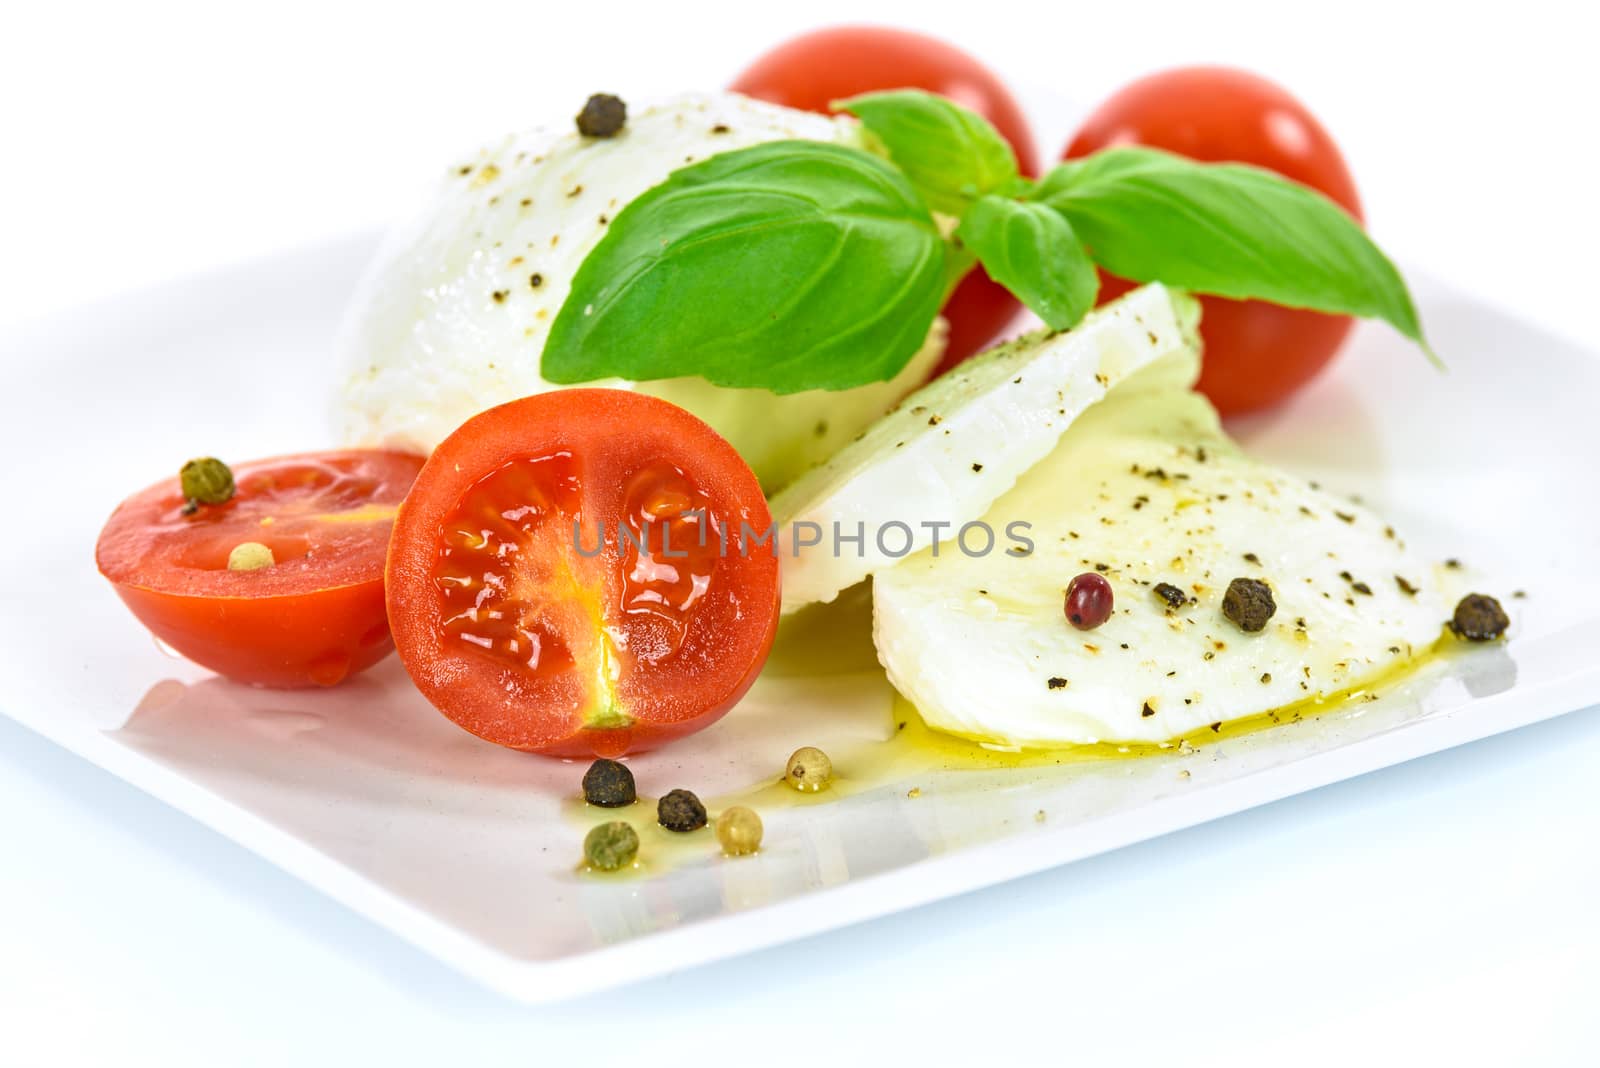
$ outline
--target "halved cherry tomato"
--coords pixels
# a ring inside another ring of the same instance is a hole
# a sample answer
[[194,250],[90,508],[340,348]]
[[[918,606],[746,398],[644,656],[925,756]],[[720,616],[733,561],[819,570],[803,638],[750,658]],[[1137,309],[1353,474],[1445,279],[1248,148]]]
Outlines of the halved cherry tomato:
[[[193,661],[241,683],[284,688],[334,684],[384,658],[393,648],[386,620],[383,574],[392,517],[424,462],[420,456],[372,449],[303,454],[235,465],[236,495],[230,500],[185,514],[185,500],[175,477],[149,487],[121,504],[103,529],[96,548],[97,565],[135,616],[161,640]],[[276,562],[255,570],[229,570],[231,550],[247,541],[266,545]]]
[[[1098,107],[1066,149],[1064,158],[1079,158],[1107,146],[1137,144],[1160,148],[1202,161],[1248,163],[1268,169],[1323,192],[1359,220],[1362,216],[1357,188],[1335,142],[1313,115],[1286,90],[1254,74],[1229,68],[1195,67],[1170,70],[1140,79],[1118,91]],[[1237,301],[1208,296],[1202,298],[1203,369],[1197,387],[1227,416],[1272,406],[1305,384],[1334,357],[1353,324],[1351,319],[1253,301]],[[1133,287],[1129,282],[1102,275],[1101,303],[1116,298]]]
[[499,745],[560,756],[617,755],[649,748],[708,726],[731,708],[754,682],[775,637],[779,603],[778,561],[771,543],[755,544],[773,523],[757,480],[733,447],[699,419],[667,402],[625,390],[573,389],[536,395],[491,409],[469,420],[434,451],[397,517],[387,568],[389,615],[403,663],[425,696],[456,724]]
[[[801,110],[828,113],[831,101],[873,91],[912,87],[943,95],[987,118],[1014,148],[1023,175],[1035,175],[1038,163],[1036,149],[1021,109],[999,78],[970,55],[938,39],[912,32],[878,27],[835,27],[803,34],[765,53],[736,78],[729,88],[745,95]],[[988,345],[1015,319],[1021,304],[979,268],[974,269],[957,287],[943,311],[951,328],[940,373]]]

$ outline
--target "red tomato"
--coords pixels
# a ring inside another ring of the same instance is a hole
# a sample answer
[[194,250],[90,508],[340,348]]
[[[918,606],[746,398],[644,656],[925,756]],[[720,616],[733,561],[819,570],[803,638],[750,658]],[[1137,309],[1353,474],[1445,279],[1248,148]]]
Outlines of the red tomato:
[[[1228,68],[1196,67],[1170,70],[1140,79],[1111,96],[1094,112],[1065,151],[1064,158],[1079,158],[1107,146],[1133,144],[1157,147],[1202,161],[1247,163],[1269,169],[1322,192],[1361,220],[1362,214],[1356,186],[1333,139],[1307,109],[1284,89],[1256,75]],[[1274,405],[1309,381],[1336,353],[1352,325],[1350,318],[1286,308],[1257,301],[1236,301],[1210,296],[1202,298],[1205,358],[1198,386],[1226,416]],[[1106,277],[1100,300],[1110,300],[1132,288],[1128,282]]]
[[[901,88],[916,88],[943,95],[988,119],[1010,143],[1026,176],[1037,173],[1037,153],[1022,111],[1002,82],[973,57],[938,39],[907,31],[873,27],[836,27],[803,34],[766,53],[740,74],[730,86],[735,92],[797,109],[828,113],[830,102],[867,92]],[[991,343],[1016,317],[1020,303],[978,267],[960,282],[943,311],[950,323],[950,334],[941,372]]]
[[[421,457],[385,451],[349,450],[290,456],[241,464],[233,469],[237,492],[231,500],[186,515],[178,478],[166,479],[119,505],[101,533],[96,550],[97,565],[138,619],[158,637],[186,657],[236,681],[270,687],[330,686],[384,658],[393,648],[386,620],[383,581],[386,548],[394,513],[424,462]],[[266,544],[277,562],[259,570],[229,571],[229,552],[245,541]]]
[[778,561],[770,543],[740,547],[741,530],[764,535],[773,522],[756,478],[730,444],[697,418],[665,401],[618,389],[570,389],[517,400],[475,416],[442,443],[427,463],[397,517],[387,568],[389,615],[403,663],[425,696],[457,725],[502,746],[563,756],[614,756],[655,746],[712,724],[743,696],[764,664],[776,631],[779,603]]

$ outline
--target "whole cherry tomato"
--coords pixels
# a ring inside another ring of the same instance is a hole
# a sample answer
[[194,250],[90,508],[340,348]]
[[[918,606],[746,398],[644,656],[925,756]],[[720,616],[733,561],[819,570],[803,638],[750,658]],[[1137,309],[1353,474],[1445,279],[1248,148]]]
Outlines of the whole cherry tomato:
[[[1309,111],[1283,88],[1252,73],[1221,67],[1187,67],[1149,75],[1123,88],[1099,105],[1068,146],[1063,158],[1080,158],[1108,146],[1136,144],[1160,148],[1200,161],[1248,163],[1268,169],[1322,192],[1361,220],[1361,205],[1353,179],[1333,139]],[[1199,387],[1226,416],[1273,406],[1313,378],[1336,354],[1353,324],[1349,318],[1287,308],[1258,301],[1238,301],[1208,296],[1202,298],[1205,353]],[[1100,301],[1114,299],[1133,287],[1126,281],[1104,276]]]
[[[874,27],[835,27],[803,34],[758,57],[729,87],[738,93],[797,109],[827,113],[831,101],[874,91],[911,87],[941,94],[987,118],[1013,147],[1023,174],[1037,174],[1037,151],[1020,107],[1001,81],[972,56],[938,39],[907,31]],[[990,344],[1016,318],[1020,303],[977,267],[955,289],[943,312],[951,325],[946,354],[938,369],[940,373]]]

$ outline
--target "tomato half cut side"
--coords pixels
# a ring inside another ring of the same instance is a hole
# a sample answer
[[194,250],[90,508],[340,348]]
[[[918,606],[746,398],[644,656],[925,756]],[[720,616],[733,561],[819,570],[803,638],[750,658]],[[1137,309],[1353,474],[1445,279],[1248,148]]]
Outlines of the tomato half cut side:
[[[237,491],[229,501],[188,509],[177,477],[155,484],[120,504],[102,531],[96,549],[97,565],[130,610],[155,636],[187,658],[238,682],[281,688],[332,685],[382,660],[393,648],[386,619],[382,577],[393,516],[424,462],[421,456],[378,450],[339,450],[253,461],[232,468]],[[245,542],[267,547],[273,564],[250,570],[230,570],[229,555]]]
[[757,480],[732,446],[702,421],[666,401],[622,390],[570,389],[536,395],[491,409],[469,420],[434,451],[397,517],[387,568],[388,611],[403,664],[425,696],[446,716],[473,734],[507,747],[559,756],[617,756],[654,747],[709,725],[728,711],[753,684],[775,637],[779,603],[778,561],[769,541],[755,544],[773,523]]

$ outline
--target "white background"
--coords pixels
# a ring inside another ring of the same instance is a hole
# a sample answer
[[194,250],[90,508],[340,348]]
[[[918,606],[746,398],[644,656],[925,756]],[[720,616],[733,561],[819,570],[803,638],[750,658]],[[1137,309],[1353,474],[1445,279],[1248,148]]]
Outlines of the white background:
[[[538,1064],[608,1052],[669,1063],[849,1063],[869,1050],[907,1065],[1031,1055],[1080,1064],[1595,1063],[1588,1024],[1600,1002],[1600,716],[1590,711],[1007,886],[750,957],[550,1009],[522,1009],[488,995],[187,819],[0,719],[0,1062],[8,1064]],[[923,28],[967,46],[1013,81],[1034,114],[1042,150],[1056,150],[1092,103],[1133,74],[1180,62],[1219,61],[1251,66],[1291,86],[1333,129],[1361,183],[1370,226],[1391,249],[1482,296],[1593,345],[1595,108],[1600,96],[1591,36],[1567,5],[1525,3],[1478,12],[1467,5],[1117,4],[807,4],[411,4],[66,4],[7,7],[0,35],[0,323],[393,219],[447,159],[504,130],[567,114],[597,88],[628,96],[721,85],[766,45],[816,23],[868,20]]]

